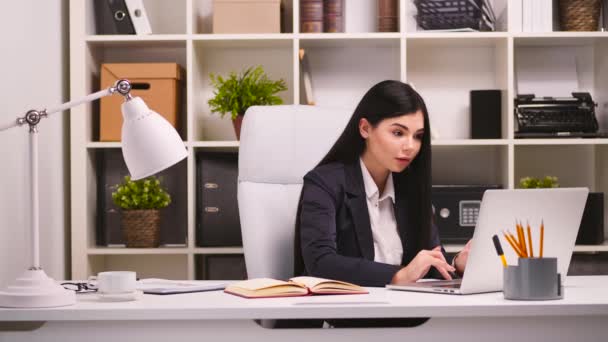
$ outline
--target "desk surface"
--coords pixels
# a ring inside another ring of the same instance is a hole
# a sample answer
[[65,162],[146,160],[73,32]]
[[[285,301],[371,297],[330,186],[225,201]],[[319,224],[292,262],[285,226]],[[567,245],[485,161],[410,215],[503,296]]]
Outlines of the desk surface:
[[568,277],[566,281],[564,299],[549,301],[512,301],[504,299],[502,292],[462,296],[440,294],[393,291],[382,288],[369,288],[370,295],[315,296],[263,299],[245,299],[218,291],[163,296],[153,295],[143,295],[140,300],[129,302],[100,302],[96,294],[79,294],[77,305],[67,307],[40,309],[0,309],[0,321],[51,321],[126,320],[178,320],[237,319],[354,318],[396,317],[429,317],[552,316],[608,315],[608,276],[587,276],[583,277]]

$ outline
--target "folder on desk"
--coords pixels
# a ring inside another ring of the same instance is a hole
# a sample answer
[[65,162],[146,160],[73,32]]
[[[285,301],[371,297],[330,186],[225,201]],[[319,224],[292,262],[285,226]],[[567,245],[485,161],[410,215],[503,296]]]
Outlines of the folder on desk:
[[154,278],[149,278],[147,279],[143,279],[138,282],[137,289],[142,291],[146,294],[166,295],[171,294],[175,294],[199,292],[218,290],[223,290],[228,285],[224,282],[194,282],[170,280]]

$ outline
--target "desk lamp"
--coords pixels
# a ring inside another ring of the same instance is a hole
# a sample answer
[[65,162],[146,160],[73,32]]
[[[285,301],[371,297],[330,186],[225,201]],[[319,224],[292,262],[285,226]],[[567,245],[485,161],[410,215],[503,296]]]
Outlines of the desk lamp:
[[29,173],[31,184],[31,205],[30,209],[31,221],[31,261],[31,266],[9,285],[0,290],[0,307],[20,307],[27,308],[67,306],[76,303],[74,291],[65,289],[46,274],[40,265],[39,244],[39,203],[37,126],[41,119],[55,113],[61,112],[77,105],[100,99],[105,96],[116,94],[124,95],[125,100],[121,108],[123,115],[122,138],[122,154],[132,179],[136,180],[148,177],[177,163],[187,156],[187,151],[178,133],[163,117],[149,109],[142,99],[130,95],[131,85],[129,81],[123,79],[117,81],[114,86],[86,96],[79,100],[71,101],[49,110],[30,110],[21,118],[6,124],[0,124],[0,132],[14,127],[28,125],[30,134],[29,145]]

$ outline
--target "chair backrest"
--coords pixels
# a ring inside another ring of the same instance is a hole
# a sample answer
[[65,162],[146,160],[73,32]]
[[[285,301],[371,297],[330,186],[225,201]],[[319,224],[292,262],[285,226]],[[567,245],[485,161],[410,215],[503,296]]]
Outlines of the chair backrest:
[[295,227],[295,218],[304,175],[313,168],[324,157],[343,130],[352,113],[346,109],[321,108],[314,106],[292,105],[280,106],[255,106],[248,109],[244,118],[242,127],[239,152],[238,201],[246,265],[249,278],[268,277],[279,279],[286,279],[293,276],[293,247]]

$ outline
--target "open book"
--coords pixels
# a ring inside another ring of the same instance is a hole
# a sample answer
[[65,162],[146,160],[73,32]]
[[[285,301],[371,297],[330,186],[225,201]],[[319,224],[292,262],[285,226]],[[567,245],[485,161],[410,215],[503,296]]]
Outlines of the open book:
[[368,292],[363,288],[357,285],[345,282],[320,278],[303,276],[291,278],[287,281],[283,281],[267,278],[258,278],[237,282],[227,286],[224,292],[247,298],[258,298],[281,297],[302,296],[320,294],[367,294]]

